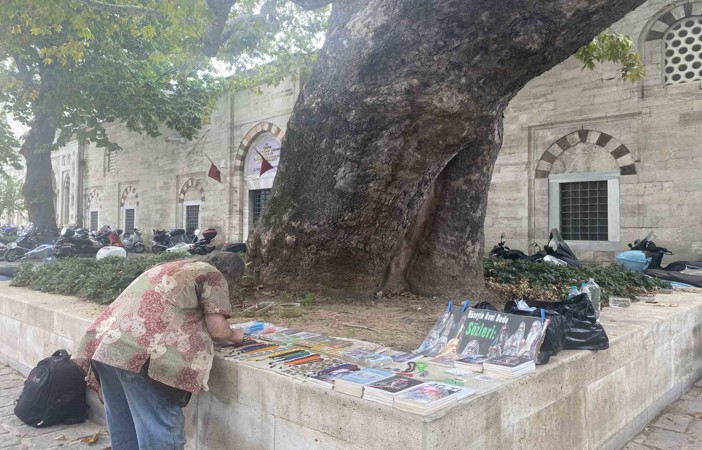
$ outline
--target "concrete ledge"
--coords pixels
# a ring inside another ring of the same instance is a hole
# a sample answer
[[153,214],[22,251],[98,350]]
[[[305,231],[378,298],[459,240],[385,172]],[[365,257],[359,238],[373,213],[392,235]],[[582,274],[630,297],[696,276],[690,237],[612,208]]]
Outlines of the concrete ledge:
[[[638,303],[627,309],[606,308],[602,320],[610,337],[610,349],[602,352],[570,351],[563,352],[533,374],[515,381],[494,392],[468,400],[439,418],[431,421],[385,406],[326,390],[265,370],[220,359],[215,360],[210,381],[210,392],[202,393],[187,409],[188,448],[305,449],[501,449],[524,448],[553,449],[618,449],[634,436],[667,405],[691,386],[702,374],[702,299],[695,294],[683,293],[658,297],[662,302],[675,303],[675,308]],[[59,348],[71,349],[103,307],[71,298],[0,286],[0,359],[26,374],[37,361]]]

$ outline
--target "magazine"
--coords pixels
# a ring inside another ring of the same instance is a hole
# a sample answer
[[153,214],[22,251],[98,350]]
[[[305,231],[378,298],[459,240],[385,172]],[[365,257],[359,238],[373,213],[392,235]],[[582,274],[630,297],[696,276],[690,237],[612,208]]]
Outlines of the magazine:
[[462,399],[474,394],[475,390],[432,381],[423,383],[396,396],[393,404],[399,409],[424,415],[431,414],[441,409],[452,406]]
[[362,370],[346,375],[337,379],[334,384],[334,390],[359,397],[363,395],[363,387],[366,385],[394,375],[392,372],[370,368],[367,368]]

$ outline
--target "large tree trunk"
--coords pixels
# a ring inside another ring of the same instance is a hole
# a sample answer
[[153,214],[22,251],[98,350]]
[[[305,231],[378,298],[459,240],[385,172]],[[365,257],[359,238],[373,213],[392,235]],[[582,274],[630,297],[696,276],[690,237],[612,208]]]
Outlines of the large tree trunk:
[[263,282],[303,289],[322,287],[363,294],[385,289],[408,287],[424,294],[463,294],[483,285],[480,263],[487,189],[501,141],[501,116],[508,102],[527,82],[567,58],[607,26],[644,1],[640,0],[469,1],[447,0],[352,0],[335,3],[325,45],[292,115],[282,147],[280,166],[268,207],[249,240],[250,259]]
[[51,148],[55,138],[56,130],[52,125],[49,117],[39,114],[35,119],[24,143],[22,149],[26,162],[26,176],[23,191],[29,222],[33,222],[39,231],[53,234],[57,231],[52,181]]

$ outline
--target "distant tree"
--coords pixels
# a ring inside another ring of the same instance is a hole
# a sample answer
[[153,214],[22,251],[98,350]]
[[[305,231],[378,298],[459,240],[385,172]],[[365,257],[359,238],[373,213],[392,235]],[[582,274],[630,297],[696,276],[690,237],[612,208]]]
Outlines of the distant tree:
[[0,177],[0,217],[6,217],[9,215],[19,214],[20,216],[24,217],[25,210],[22,192],[22,181],[11,176]]

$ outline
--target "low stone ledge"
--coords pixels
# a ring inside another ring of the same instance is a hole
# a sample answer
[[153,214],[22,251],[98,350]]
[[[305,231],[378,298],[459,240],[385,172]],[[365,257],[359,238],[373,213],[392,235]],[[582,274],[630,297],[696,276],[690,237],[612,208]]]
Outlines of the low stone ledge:
[[[217,358],[212,369],[209,392],[201,393],[187,410],[188,448],[208,449],[231,448],[262,449],[370,449],[379,448],[428,449],[501,449],[524,448],[555,449],[619,449],[668,404],[693,384],[702,374],[702,299],[694,293],[659,296],[661,302],[672,303],[677,307],[663,307],[641,303],[623,309],[607,308],[601,319],[610,337],[610,349],[602,352],[565,351],[530,375],[516,380],[497,391],[465,401],[435,420],[429,420],[389,407],[324,389],[262,369]],[[58,348],[71,349],[103,307],[69,297],[56,296],[2,286],[0,290],[0,358],[25,374],[41,358]]]

